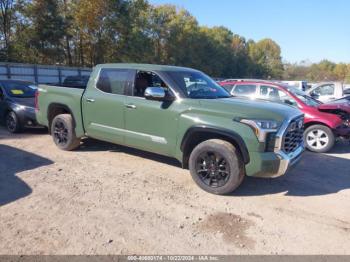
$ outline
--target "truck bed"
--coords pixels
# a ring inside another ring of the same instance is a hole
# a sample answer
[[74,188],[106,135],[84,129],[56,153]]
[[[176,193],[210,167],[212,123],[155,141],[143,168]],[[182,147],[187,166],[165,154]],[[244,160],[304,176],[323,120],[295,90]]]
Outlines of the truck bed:
[[85,89],[72,88],[68,87],[45,85],[39,85],[39,94],[37,98],[38,109],[36,115],[38,123],[45,126],[49,127],[50,123],[48,122],[50,110],[50,106],[59,104],[65,107],[66,110],[72,114],[75,118],[75,131],[77,136],[80,137],[84,136],[85,133],[83,128],[81,108],[81,99]]

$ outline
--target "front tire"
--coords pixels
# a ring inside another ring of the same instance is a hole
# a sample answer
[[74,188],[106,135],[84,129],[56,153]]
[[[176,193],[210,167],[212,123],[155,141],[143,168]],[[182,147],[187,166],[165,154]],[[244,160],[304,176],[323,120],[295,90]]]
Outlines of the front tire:
[[17,133],[21,132],[22,128],[18,117],[15,112],[11,111],[6,115],[6,121],[5,119],[6,125],[7,130],[11,133]]
[[72,116],[69,114],[60,114],[55,117],[52,122],[51,129],[51,133],[54,141],[57,146],[61,149],[66,151],[70,151],[75,149],[80,146],[80,138],[77,138],[75,132],[73,120]]
[[308,150],[313,152],[320,153],[325,153],[329,151],[334,145],[335,141],[335,137],[331,129],[326,126],[320,125],[312,125],[305,130],[304,135],[304,139],[306,147]]
[[226,141],[218,139],[211,139],[201,143],[195,147],[190,156],[189,163],[189,167],[191,175],[196,184],[204,190],[210,193],[221,195],[229,194],[239,187],[243,180],[244,176],[244,169],[242,160],[240,154],[232,144]]

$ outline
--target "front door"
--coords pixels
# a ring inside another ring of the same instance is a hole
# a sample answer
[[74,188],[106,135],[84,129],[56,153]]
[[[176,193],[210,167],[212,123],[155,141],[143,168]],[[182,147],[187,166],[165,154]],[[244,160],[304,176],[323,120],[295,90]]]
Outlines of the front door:
[[322,102],[325,102],[336,99],[335,98],[335,85],[333,84],[327,84],[317,87],[310,93],[312,97],[313,97]]
[[178,109],[180,105],[176,101],[170,102],[145,100],[144,96],[144,92],[147,87],[154,87],[156,86],[165,88],[167,92],[171,92],[169,88],[157,74],[150,72],[138,72],[130,95],[126,97],[125,106],[125,125],[126,129],[125,138],[125,143],[129,146],[145,150],[170,156],[174,154],[176,143]]
[[94,138],[120,144],[124,144],[124,132],[125,125],[124,118],[126,97],[125,93],[127,86],[131,83],[135,70],[117,69],[112,69],[105,68],[100,71],[96,84],[90,82],[83,97],[82,106],[83,104],[83,116],[85,129],[88,136]]

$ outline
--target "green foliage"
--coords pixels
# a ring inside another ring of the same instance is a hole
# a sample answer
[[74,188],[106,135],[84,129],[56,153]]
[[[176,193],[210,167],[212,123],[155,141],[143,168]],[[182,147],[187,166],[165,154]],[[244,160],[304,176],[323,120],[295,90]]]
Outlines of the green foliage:
[[325,60],[320,63],[309,66],[287,64],[283,66],[280,47],[272,39],[264,39],[257,42],[248,40],[224,27],[210,27],[200,26],[195,18],[187,10],[171,5],[152,5],[146,0],[0,0],[0,61],[10,61],[30,63],[57,64],[77,66],[93,66],[99,63],[118,62],[152,63],[167,64],[192,67],[200,69],[213,76],[219,77],[242,78],[246,77],[253,78],[280,79],[307,79],[312,81],[337,79],[342,81],[350,78],[350,66],[345,64],[335,64]]
[[294,64],[285,64],[284,78],[292,80],[307,80],[311,82],[333,81],[350,82],[350,64],[346,64],[342,63],[336,64],[328,60],[324,60],[319,63],[315,63],[310,65]]

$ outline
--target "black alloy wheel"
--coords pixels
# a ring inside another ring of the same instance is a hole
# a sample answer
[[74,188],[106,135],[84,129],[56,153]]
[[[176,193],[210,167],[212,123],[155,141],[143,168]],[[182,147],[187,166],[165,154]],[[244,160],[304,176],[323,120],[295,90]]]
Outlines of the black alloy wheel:
[[210,187],[215,188],[221,187],[225,185],[229,178],[230,171],[230,167],[227,161],[224,156],[223,156],[217,152],[213,152],[207,151],[209,152],[204,152],[198,156],[196,163],[196,170],[199,177],[203,183]]

